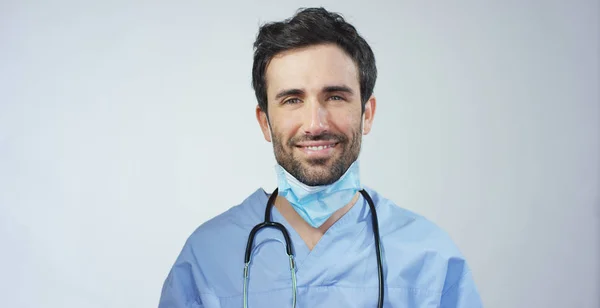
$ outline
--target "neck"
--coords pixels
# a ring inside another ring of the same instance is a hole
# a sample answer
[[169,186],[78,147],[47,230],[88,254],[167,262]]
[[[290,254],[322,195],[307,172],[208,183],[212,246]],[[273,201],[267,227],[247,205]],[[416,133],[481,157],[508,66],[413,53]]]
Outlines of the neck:
[[287,199],[281,196],[277,196],[274,205],[286,220],[299,235],[303,240],[309,249],[312,250],[326,231],[350,210],[354,205],[358,199],[360,194],[358,191],[354,196],[350,202],[332,214],[319,228],[315,228],[308,224],[294,209]]

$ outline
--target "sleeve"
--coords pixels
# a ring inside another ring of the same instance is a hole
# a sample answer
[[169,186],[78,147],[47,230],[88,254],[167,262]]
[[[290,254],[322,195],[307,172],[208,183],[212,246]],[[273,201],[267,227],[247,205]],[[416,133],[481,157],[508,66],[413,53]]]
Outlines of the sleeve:
[[203,308],[194,277],[194,271],[197,271],[192,263],[189,257],[191,252],[186,245],[173,266],[164,282],[161,293],[158,308]]
[[480,296],[473,280],[471,272],[467,270],[460,279],[447,289],[442,295],[440,308],[482,308],[483,306]]

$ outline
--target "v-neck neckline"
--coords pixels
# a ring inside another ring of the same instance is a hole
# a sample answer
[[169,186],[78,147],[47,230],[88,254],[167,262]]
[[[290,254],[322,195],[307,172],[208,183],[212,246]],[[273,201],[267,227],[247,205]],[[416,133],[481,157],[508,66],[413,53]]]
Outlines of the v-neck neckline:
[[[358,224],[358,220],[363,218],[364,209],[366,201],[360,193],[355,204],[326,231],[315,245],[311,251],[307,245],[296,230],[289,223],[277,208],[273,205],[271,215],[272,221],[281,223],[287,229],[291,239],[294,258],[296,265],[296,272],[300,274],[298,278],[299,279],[308,274],[315,264],[318,264],[317,260],[327,252],[327,248],[332,241],[338,236],[341,231],[351,224]],[[260,203],[263,208],[263,214],[270,194],[261,189],[260,197],[261,201]],[[358,234],[365,228],[366,223],[356,230],[347,232]],[[345,250],[350,247],[344,247]]]

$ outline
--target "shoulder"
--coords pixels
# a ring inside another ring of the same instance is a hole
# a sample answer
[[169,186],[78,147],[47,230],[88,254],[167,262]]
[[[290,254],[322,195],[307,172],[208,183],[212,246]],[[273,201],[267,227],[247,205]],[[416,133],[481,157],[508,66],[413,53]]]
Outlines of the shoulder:
[[[249,230],[262,218],[258,211],[260,202],[266,201],[266,193],[260,188],[239,204],[233,206],[226,211],[208,220],[200,225],[189,235],[170,272],[163,288],[163,298],[169,298],[174,294],[184,294],[178,297],[194,296],[199,297],[197,293],[224,294],[235,285],[228,285],[223,277],[235,277],[243,264],[243,257]],[[214,283],[221,280],[221,284]],[[233,281],[229,284],[238,283]]]
[[418,245],[424,249],[429,249],[448,256],[460,256],[461,252],[449,234],[437,224],[420,214],[400,206],[370,188],[368,191],[375,203],[379,221],[380,233],[382,237],[401,237],[403,242],[409,242]]
[[[399,206],[392,201],[382,196],[373,190],[369,190],[375,204],[379,220],[380,234],[387,256],[397,256],[398,261],[388,259],[390,266],[397,266],[391,271],[398,271],[398,276],[405,275],[407,267],[414,267],[418,272],[425,271],[435,276],[436,283],[427,287],[438,292],[446,291],[457,283],[465,276],[471,273],[464,256],[449,233],[433,222],[420,214]],[[417,275],[416,280],[423,278]]]
[[265,193],[262,189],[258,189],[244,200],[240,203],[231,207],[222,213],[206,221],[197,227],[188,238],[185,245],[193,247],[205,247],[212,244],[221,245],[234,239],[242,234],[246,235],[249,230],[260,221],[262,221],[262,213],[260,209],[264,208],[263,204],[266,204],[267,197]]

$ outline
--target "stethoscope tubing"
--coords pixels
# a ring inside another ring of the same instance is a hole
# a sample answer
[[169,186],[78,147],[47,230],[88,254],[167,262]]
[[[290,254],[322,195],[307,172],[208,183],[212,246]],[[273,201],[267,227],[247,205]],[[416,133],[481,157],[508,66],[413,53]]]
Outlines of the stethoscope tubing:
[[[245,252],[244,262],[245,266],[244,271],[244,307],[247,307],[247,290],[248,268],[250,262],[254,239],[257,232],[264,228],[274,228],[280,231],[283,235],[285,240],[286,252],[290,259],[290,267],[292,272],[294,285],[293,302],[294,308],[296,303],[295,293],[295,265],[293,259],[293,249],[291,239],[288,231],[281,223],[271,221],[271,213],[274,202],[278,194],[278,188],[276,188],[269,198],[266,207],[264,221],[258,224],[250,231]],[[384,300],[384,279],[382,259],[380,239],[378,219],[374,203],[369,194],[363,188],[360,192],[367,202],[371,212],[372,223],[377,261],[379,290],[378,295],[378,307],[382,308]]]

